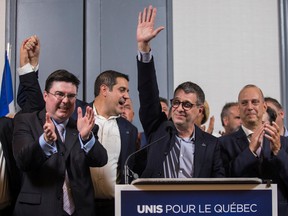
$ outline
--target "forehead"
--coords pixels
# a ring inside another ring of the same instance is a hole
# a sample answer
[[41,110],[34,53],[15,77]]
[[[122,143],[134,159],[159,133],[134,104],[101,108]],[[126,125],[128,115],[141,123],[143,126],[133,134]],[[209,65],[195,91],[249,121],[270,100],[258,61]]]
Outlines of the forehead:
[[248,100],[257,99],[261,99],[262,97],[261,91],[258,88],[254,87],[249,87],[244,89],[240,92],[239,97],[239,101]]
[[116,80],[116,84],[114,85],[127,86],[128,89],[128,82],[125,78],[119,77],[117,77]]
[[240,111],[238,106],[232,106],[229,110],[229,114],[227,115],[232,116],[239,116],[240,115]]
[[77,89],[76,85],[74,85],[74,84],[70,82],[58,81],[53,81],[50,89],[51,90],[65,92],[76,93]]
[[175,99],[179,99],[183,101],[189,101],[193,103],[197,102],[197,97],[196,93],[186,93],[181,89],[176,92],[175,93],[174,97]]

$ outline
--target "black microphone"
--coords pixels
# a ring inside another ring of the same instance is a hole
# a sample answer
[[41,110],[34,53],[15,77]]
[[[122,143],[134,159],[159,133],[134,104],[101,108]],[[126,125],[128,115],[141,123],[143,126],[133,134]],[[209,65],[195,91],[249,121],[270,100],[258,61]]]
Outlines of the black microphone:
[[[133,178],[133,179],[137,179],[139,176],[139,175],[129,168],[128,163],[131,157],[134,156],[140,152],[146,149],[152,145],[162,140],[168,136],[172,137],[174,129],[174,125],[172,121],[167,121],[163,124],[165,125],[164,127],[165,129],[168,133],[164,135],[150,143],[147,144],[143,147],[129,155],[126,160],[124,164],[124,168],[125,184],[129,184],[129,177],[134,177]],[[129,172],[130,174],[131,172],[132,176],[130,176]]]

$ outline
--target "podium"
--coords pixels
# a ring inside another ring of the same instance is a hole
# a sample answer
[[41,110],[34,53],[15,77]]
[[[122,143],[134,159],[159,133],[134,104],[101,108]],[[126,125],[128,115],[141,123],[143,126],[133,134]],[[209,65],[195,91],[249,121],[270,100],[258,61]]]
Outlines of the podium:
[[155,179],[138,179],[133,181],[131,185],[115,185],[115,216],[159,215],[222,215],[231,215],[236,216],[240,215],[263,216],[277,216],[277,184],[263,183],[261,179],[255,178],[213,178],[171,179]]

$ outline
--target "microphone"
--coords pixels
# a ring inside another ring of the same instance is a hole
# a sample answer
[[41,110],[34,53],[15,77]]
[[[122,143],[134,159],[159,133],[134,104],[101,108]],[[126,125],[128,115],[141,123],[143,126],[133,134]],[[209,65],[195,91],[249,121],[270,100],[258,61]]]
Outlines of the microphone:
[[[143,147],[132,153],[128,156],[124,164],[124,168],[125,184],[129,184],[129,177],[133,177],[133,179],[135,179],[139,178],[139,175],[131,170],[128,165],[128,163],[131,157],[135,156],[135,155],[151,146],[156,143],[162,140],[168,136],[172,137],[173,131],[174,131],[174,127],[173,122],[169,120],[164,123],[164,127],[165,129],[168,133],[164,135],[150,143],[149,143]],[[130,174],[131,172],[132,176]]]

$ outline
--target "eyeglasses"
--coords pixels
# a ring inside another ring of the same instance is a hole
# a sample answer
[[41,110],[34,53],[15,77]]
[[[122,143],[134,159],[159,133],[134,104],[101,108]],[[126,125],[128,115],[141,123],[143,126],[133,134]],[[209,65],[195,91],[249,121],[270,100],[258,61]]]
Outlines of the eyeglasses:
[[78,94],[66,94],[62,92],[58,91],[57,91],[54,93],[48,92],[48,91],[46,92],[56,97],[57,100],[63,100],[66,96],[70,102],[71,101],[72,101],[76,99],[77,95]]
[[180,102],[180,101],[175,99],[171,99],[170,102],[171,102],[171,106],[174,108],[178,108],[180,105],[181,104],[182,104],[182,108],[186,111],[190,110],[191,109],[195,106],[197,105],[195,104],[193,104],[187,101]]

